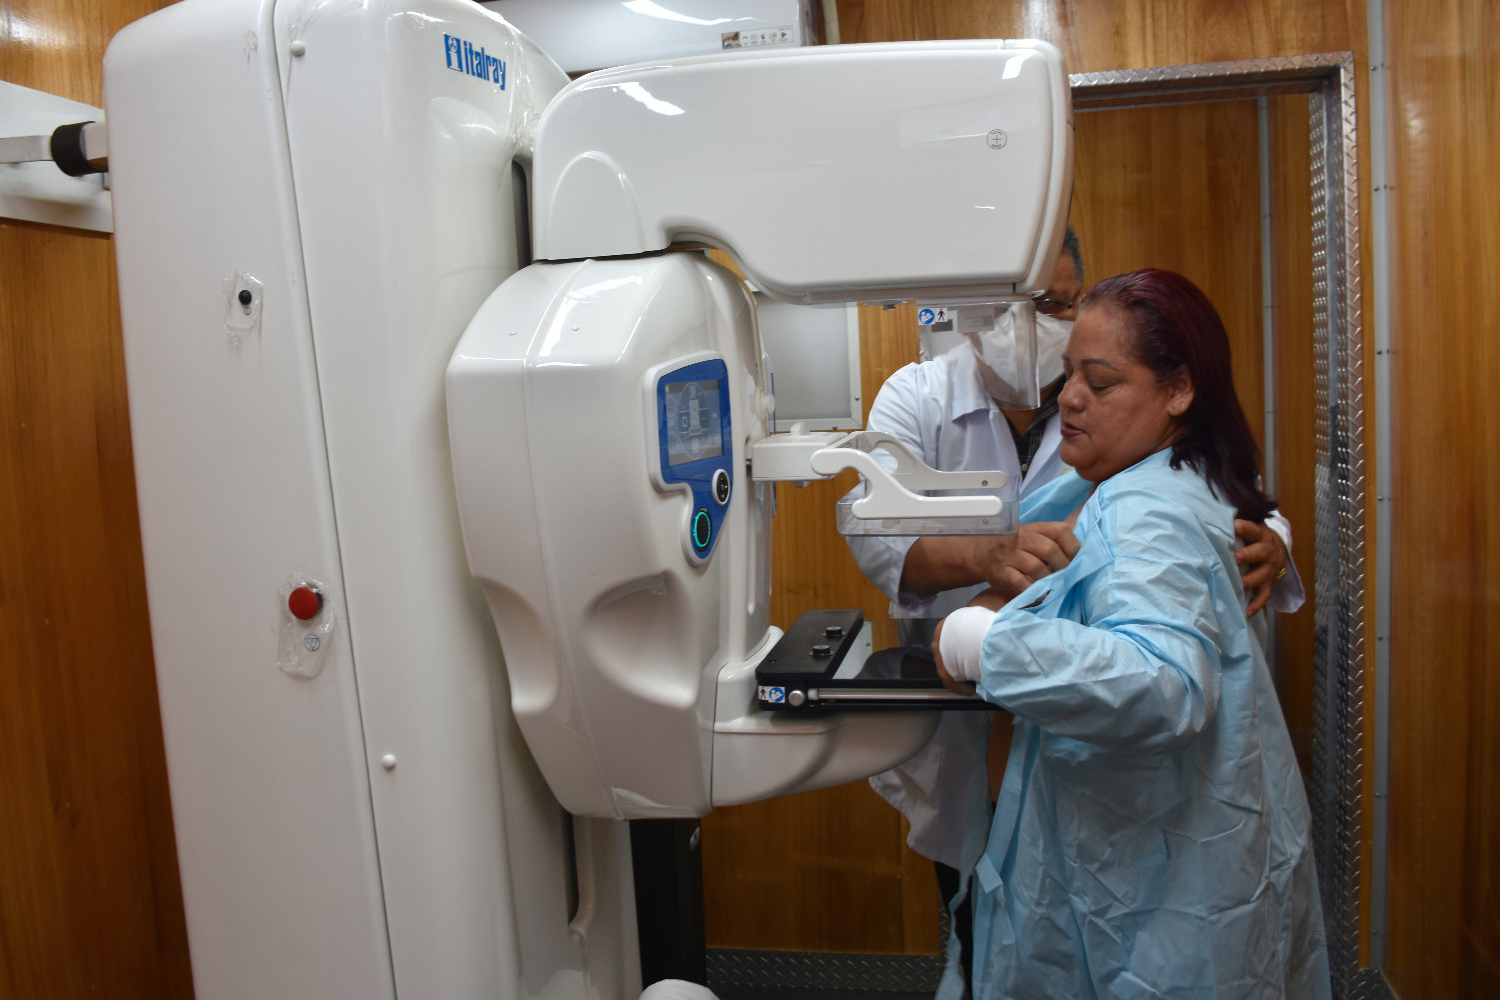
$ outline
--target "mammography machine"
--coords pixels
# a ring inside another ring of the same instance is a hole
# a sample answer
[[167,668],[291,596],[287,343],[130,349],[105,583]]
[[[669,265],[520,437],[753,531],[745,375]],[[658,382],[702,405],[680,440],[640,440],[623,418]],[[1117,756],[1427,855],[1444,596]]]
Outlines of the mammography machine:
[[844,530],[1005,530],[1015,509],[997,481],[943,477],[859,434],[773,434],[774,403],[749,292],[700,248],[723,248],[764,293],[796,303],[1017,298],[1044,285],[1060,244],[1071,184],[1071,111],[1060,56],[1049,45],[1001,40],[753,51],[612,69],[570,82],[542,52],[498,17],[465,0],[188,0],[125,28],[105,56],[105,103],[137,485],[161,706],[195,986],[198,997],[633,998],[641,989],[627,819],[700,816],[716,807],[853,780],[895,765],[922,746],[936,722],[931,711],[771,713],[755,674],[783,636],[768,620],[773,483],[859,470],[870,494],[839,515]]

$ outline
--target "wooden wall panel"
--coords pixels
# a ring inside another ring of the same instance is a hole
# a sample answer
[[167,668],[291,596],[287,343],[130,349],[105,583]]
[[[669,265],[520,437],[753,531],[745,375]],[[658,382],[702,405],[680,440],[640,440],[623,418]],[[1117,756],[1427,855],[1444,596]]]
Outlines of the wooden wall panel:
[[1500,648],[1500,327],[1500,198],[1495,185],[1495,136],[1500,133],[1500,8],[1483,0],[1401,0],[1386,3],[1392,149],[1394,338],[1394,570],[1392,641],[1389,978],[1402,997],[1500,997]]
[[1002,4],[989,0],[837,0],[840,36],[842,43],[935,39],[1029,37],[1049,40],[1061,48],[1071,73],[1351,50],[1362,52],[1365,40],[1365,3],[1361,0],[1237,0],[1231,4],[1217,0],[1032,0]]
[[[183,998],[192,992],[149,635],[134,488],[112,242],[106,237],[0,221],[0,804],[0,998]],[[162,5],[151,0],[0,0],[0,78],[99,106],[103,47],[118,28]]]
[[1258,441],[1263,438],[1264,410],[1259,169],[1257,106],[1253,100],[1093,112],[1076,116],[1075,186],[1071,221],[1085,254],[1086,283],[1147,266],[1181,272],[1200,286],[1217,308],[1230,335],[1236,391]]
[[901,815],[878,798],[865,782],[861,782],[750,805],[716,810],[702,822],[707,946],[786,950],[934,954],[938,952],[938,897],[932,865],[904,847],[905,825]]

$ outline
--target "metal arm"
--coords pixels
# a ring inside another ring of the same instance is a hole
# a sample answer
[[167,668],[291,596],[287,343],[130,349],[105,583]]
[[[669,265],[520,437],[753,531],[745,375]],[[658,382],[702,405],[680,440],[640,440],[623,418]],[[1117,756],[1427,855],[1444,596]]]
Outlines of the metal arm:
[[[931,469],[898,439],[883,432],[863,431],[846,434],[809,434],[794,427],[790,434],[770,436],[751,446],[752,478],[758,481],[802,481],[831,478],[849,468],[857,471],[865,482],[865,496],[840,500],[837,511],[838,530],[845,534],[917,535],[965,535],[1014,533],[1017,524],[1018,502],[1004,472],[996,470],[948,472]],[[895,460],[895,470],[888,469],[875,457],[875,450],[883,450]],[[960,496],[954,491],[994,491]],[[923,495],[923,490],[950,493],[942,496]]]

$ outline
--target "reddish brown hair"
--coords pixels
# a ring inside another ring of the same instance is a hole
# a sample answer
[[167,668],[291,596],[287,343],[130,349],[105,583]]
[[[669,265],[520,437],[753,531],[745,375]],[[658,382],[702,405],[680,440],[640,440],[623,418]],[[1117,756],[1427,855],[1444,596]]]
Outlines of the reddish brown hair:
[[1234,388],[1228,337],[1218,312],[1203,292],[1182,274],[1159,269],[1145,269],[1109,278],[1094,286],[1083,300],[1082,309],[1106,303],[1119,310],[1131,325],[1132,341],[1127,350],[1163,382],[1185,368],[1194,385],[1194,400],[1182,418],[1188,432],[1172,446],[1172,468],[1185,464],[1204,476],[1217,496],[1234,506],[1239,518],[1262,522],[1276,504],[1260,490],[1260,453]]

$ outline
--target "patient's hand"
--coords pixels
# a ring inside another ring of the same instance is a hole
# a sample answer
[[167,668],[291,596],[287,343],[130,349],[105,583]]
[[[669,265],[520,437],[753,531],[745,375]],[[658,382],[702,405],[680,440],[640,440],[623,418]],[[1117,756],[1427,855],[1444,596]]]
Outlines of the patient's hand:
[[973,551],[974,575],[1007,598],[1015,596],[1042,577],[1064,569],[1078,552],[1079,544],[1070,525],[1063,522],[1029,522],[1021,526],[1015,535],[975,539]]

